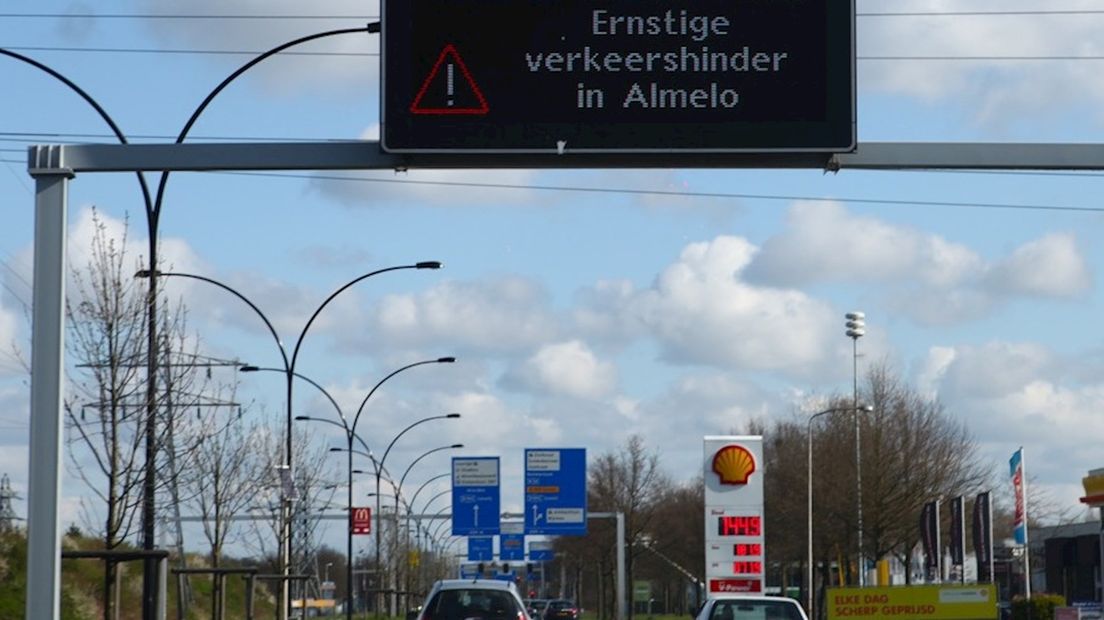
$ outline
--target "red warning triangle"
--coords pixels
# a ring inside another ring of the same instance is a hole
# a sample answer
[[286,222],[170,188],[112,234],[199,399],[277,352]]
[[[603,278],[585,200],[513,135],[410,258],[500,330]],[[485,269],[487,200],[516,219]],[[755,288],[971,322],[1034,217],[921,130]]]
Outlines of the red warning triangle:
[[437,60],[415,97],[410,108],[411,113],[426,115],[448,115],[452,114],[483,115],[488,113],[490,107],[453,44],[449,43],[442,50]]

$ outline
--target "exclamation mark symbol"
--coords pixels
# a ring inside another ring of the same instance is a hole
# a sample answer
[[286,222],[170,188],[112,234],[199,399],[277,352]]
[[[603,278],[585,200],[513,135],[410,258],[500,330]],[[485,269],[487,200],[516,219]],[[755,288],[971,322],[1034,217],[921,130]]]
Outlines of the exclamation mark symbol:
[[454,93],[454,64],[450,62],[446,66],[447,72],[447,104],[450,108],[454,105],[454,101],[453,97]]

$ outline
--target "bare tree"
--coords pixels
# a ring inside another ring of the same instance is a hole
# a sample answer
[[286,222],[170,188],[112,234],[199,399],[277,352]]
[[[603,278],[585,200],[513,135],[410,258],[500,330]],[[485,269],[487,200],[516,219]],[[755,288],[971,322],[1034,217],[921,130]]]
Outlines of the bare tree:
[[[622,512],[625,520],[627,580],[632,581],[634,560],[641,554],[646,552],[643,543],[655,517],[658,501],[669,489],[670,483],[659,467],[658,453],[647,449],[641,436],[632,434],[620,450],[604,453],[588,465],[588,509],[592,511]],[[557,550],[592,567],[596,567],[597,594],[601,613],[612,617],[617,606],[616,597],[608,594],[613,591],[615,565],[614,558],[616,543],[613,528],[608,524],[591,524],[586,538],[565,538],[557,539]]]
[[[110,238],[103,221],[93,212],[95,231],[93,235],[89,263],[75,270],[73,293],[67,297],[67,347],[77,366],[65,404],[69,435],[71,469],[99,501],[99,506],[82,503],[86,528],[102,538],[106,549],[115,549],[130,536],[140,507],[144,467],[143,440],[145,429],[142,392],[144,374],[139,363],[146,336],[144,291],[135,286],[132,276],[134,269],[126,254],[126,235],[117,240]],[[104,583],[104,618],[112,618],[115,614],[112,593],[117,576],[116,565],[108,562]]]
[[[197,409],[197,418],[182,429],[188,443],[194,445],[180,474],[185,498],[183,503],[202,518],[202,530],[208,544],[211,566],[217,568],[221,566],[223,551],[227,545],[236,541],[235,517],[247,511],[253,506],[268,463],[261,457],[263,441],[258,423],[244,421],[241,412],[227,416],[225,411],[214,409],[204,415],[201,409]],[[223,596],[220,579],[214,579],[215,589],[212,594],[212,606],[218,606]],[[233,386],[227,388],[231,393],[228,402],[232,402]]]
[[[334,481],[337,477],[332,467],[328,449],[322,446],[312,447],[313,434],[301,426],[295,429],[295,445],[303,447],[293,454],[293,484],[296,497],[292,504],[292,518],[295,524],[295,556],[292,560],[291,572],[299,574],[316,572],[317,554],[321,548],[322,522],[318,515],[322,509],[333,505],[336,489]],[[277,460],[283,445],[282,428],[279,433],[261,432],[258,454],[271,456],[271,461],[261,463],[261,484],[251,509],[260,518],[252,522],[250,539],[244,542],[272,573],[279,567],[279,552],[282,541],[282,489]]]

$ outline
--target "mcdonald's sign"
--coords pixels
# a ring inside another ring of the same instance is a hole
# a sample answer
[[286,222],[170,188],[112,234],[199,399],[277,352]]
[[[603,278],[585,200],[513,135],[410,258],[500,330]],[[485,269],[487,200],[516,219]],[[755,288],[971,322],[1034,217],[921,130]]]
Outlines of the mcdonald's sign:
[[366,535],[371,533],[371,524],[372,520],[370,507],[356,507],[351,509],[350,514],[350,526],[351,534],[356,535]]

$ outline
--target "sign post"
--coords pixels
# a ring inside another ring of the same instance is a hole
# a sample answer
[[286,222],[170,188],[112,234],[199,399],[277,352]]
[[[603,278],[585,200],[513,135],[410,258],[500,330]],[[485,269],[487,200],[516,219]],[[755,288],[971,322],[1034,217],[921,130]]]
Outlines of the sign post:
[[525,449],[525,533],[541,535],[585,535],[587,530],[586,452],[583,448],[566,449]]
[[765,577],[762,436],[705,436],[704,441],[705,520],[705,541],[707,596],[729,592],[763,594]]
[[452,535],[457,536],[492,536],[499,533],[500,525],[500,468],[499,457],[453,457],[452,462]]
[[854,0],[828,0],[736,2],[732,0],[674,0],[644,3],[637,0],[514,0],[505,3],[480,0],[382,0],[382,147],[388,152],[669,152],[852,151],[855,145]]

